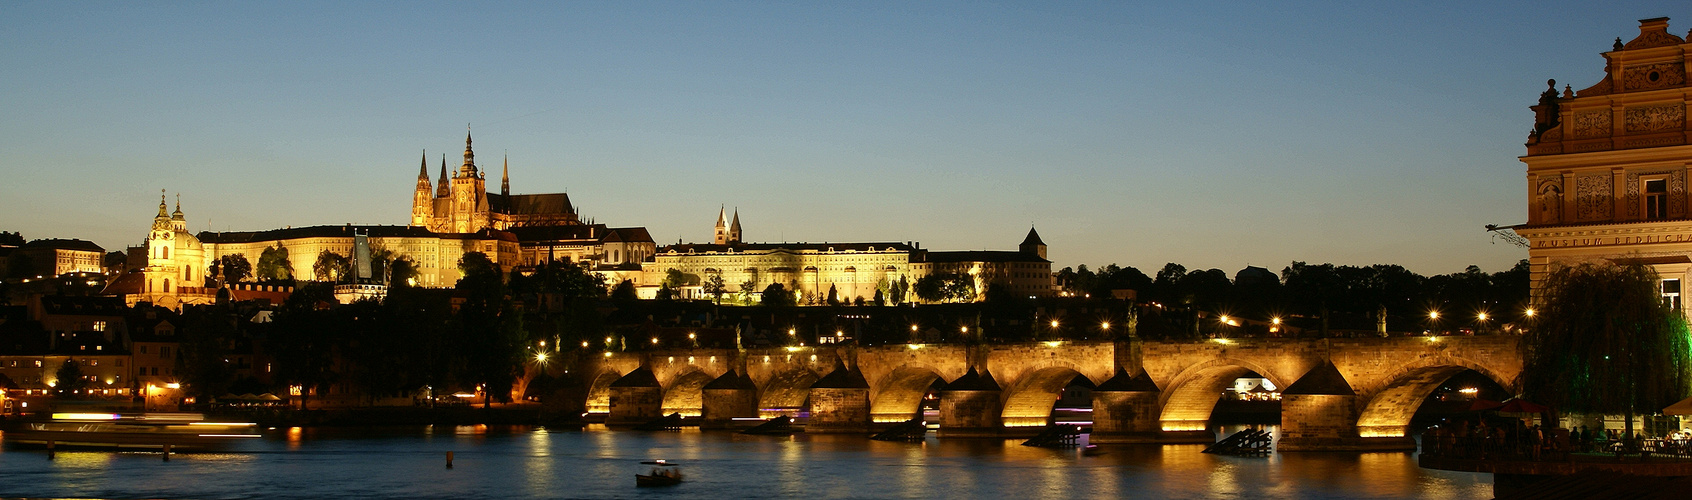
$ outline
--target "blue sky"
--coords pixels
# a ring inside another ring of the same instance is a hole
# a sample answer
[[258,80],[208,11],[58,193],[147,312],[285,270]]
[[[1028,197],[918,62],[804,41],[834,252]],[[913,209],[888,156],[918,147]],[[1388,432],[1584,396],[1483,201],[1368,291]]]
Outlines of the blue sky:
[[1638,19],[1668,15],[1677,36],[1692,28],[1692,11],[1684,2],[1281,2],[1247,5],[1236,2],[952,2],[229,3],[0,2],[0,228],[35,237],[83,238],[113,250],[142,242],[161,188],[180,194],[192,229],[247,230],[322,224],[405,224],[420,153],[458,165],[466,122],[474,125],[477,157],[496,187],[499,161],[509,153],[514,193],[568,192],[584,215],[613,226],[646,226],[660,243],[709,240],[718,206],[739,207],[749,241],[918,241],[933,249],[1011,249],[1036,224],[1057,266],[1122,264],[1153,272],[1167,262],[1231,272],[1249,264],[1278,270],[1294,260],[1348,264],[1397,263],[1425,274],[1453,273],[1470,264],[1501,271],[1527,253],[1491,240],[1482,225],[1520,223],[1525,218],[1522,155],[1533,103],[1549,77],[1579,88],[1598,82],[1611,40],[1636,36]]

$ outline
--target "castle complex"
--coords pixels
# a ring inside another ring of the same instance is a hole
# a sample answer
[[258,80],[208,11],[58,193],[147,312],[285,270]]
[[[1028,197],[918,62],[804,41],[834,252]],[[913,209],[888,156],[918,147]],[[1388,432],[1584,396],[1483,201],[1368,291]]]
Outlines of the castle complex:
[[868,300],[897,283],[909,284],[933,274],[967,276],[979,295],[992,286],[1026,297],[1051,295],[1051,263],[1046,259],[1045,244],[1032,229],[1017,251],[933,252],[909,242],[829,243],[746,243],[738,213],[720,209],[711,244],[677,244],[659,248],[644,227],[615,228],[583,221],[565,193],[511,195],[508,161],[503,164],[499,193],[487,192],[485,170],[476,164],[471,137],[467,135],[462,164],[450,176],[443,157],[437,182],[431,182],[425,157],[419,168],[408,226],[332,225],[252,231],[190,233],[180,204],[169,214],[163,197],[144,246],[131,249],[134,261],[145,265],[112,283],[106,292],[125,295],[130,303],[147,302],[171,308],[214,301],[219,287],[229,288],[236,299],[287,292],[266,285],[230,284],[212,266],[223,257],[239,255],[257,268],[265,253],[285,256],[282,277],[304,280],[325,279],[357,286],[386,284],[384,277],[369,274],[368,266],[358,266],[357,276],[322,276],[314,264],[326,253],[353,260],[355,256],[409,260],[417,274],[413,286],[452,287],[461,276],[456,264],[468,252],[481,252],[508,272],[560,261],[581,262],[613,283],[631,281],[643,297],[654,297],[674,269],[684,275],[683,283],[671,283],[681,298],[703,298],[703,283],[718,277],[728,284],[728,292],[759,291],[773,283],[794,291],[801,303],[821,303],[831,288],[842,301]]
[[1605,53],[1604,76],[1598,83],[1577,91],[1566,85],[1559,93],[1554,80],[1534,107],[1535,123],[1526,145],[1528,221],[1511,229],[1529,241],[1529,260],[1536,288],[1553,265],[1603,259],[1650,264],[1663,277],[1662,292],[1671,303],[1681,308],[1682,284],[1692,276],[1692,198],[1687,197],[1687,175],[1692,166],[1692,126],[1688,126],[1687,109],[1692,97],[1688,67],[1692,65],[1692,43],[1668,32],[1668,18],[1642,19],[1638,36],[1624,44],[1618,37],[1611,51]]

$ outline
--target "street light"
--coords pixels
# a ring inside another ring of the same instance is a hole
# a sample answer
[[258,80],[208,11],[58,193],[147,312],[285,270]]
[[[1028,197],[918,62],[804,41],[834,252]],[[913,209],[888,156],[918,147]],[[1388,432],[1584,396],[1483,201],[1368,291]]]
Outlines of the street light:
[[1525,310],[1525,316],[1529,317],[1530,318],[1534,317],[1536,315],[1536,311],[1535,309],[1530,307]]

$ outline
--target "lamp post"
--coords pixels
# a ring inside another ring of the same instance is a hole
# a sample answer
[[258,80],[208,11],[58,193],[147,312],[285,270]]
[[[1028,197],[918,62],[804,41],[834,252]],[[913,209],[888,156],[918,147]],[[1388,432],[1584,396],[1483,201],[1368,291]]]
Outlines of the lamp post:
[[1429,323],[1429,327],[1431,334],[1437,336],[1439,335],[1438,326],[1438,321],[1440,314],[1436,309],[1428,313]]

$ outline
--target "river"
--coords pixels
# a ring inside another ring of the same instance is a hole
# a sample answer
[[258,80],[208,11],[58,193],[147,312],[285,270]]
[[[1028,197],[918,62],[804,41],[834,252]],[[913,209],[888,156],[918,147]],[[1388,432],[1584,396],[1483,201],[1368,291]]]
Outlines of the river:
[[[1201,445],[1110,445],[1103,456],[1081,456],[1078,451],[1024,447],[1016,440],[929,439],[921,443],[876,442],[860,436],[803,435],[776,437],[695,431],[652,433],[607,430],[596,425],[584,430],[550,430],[535,427],[439,426],[428,428],[282,428],[223,452],[176,454],[167,463],[156,453],[62,450],[51,460],[42,449],[0,447],[0,497],[159,498],[790,498],[802,496],[827,498],[1492,498],[1489,475],[1419,469],[1413,453],[1287,453],[1255,458],[1203,455]],[[689,481],[674,488],[636,490],[632,474],[648,469],[637,462],[656,458],[680,462]],[[455,452],[453,468],[446,468],[446,452]]]

